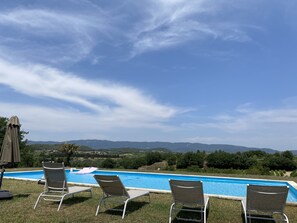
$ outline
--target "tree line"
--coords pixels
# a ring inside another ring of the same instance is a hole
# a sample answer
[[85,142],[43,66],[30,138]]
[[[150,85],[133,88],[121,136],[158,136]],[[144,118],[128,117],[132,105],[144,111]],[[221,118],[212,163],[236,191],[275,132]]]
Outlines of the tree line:
[[253,151],[230,153],[223,151],[218,151],[208,154],[199,150],[195,152],[177,153],[170,153],[150,152],[141,157],[128,158],[124,158],[118,161],[119,162],[114,161],[115,167],[123,167],[127,169],[136,169],[144,165],[150,165],[156,162],[167,161],[169,168],[184,169],[202,168],[231,169],[245,170],[250,169],[263,171],[276,170],[282,170],[291,171],[296,169],[297,165],[292,152],[288,151],[272,154],[261,151]]
[[[176,169],[200,172],[206,172],[237,173],[256,174],[269,175],[273,171],[277,170],[292,171],[297,170],[297,164],[294,156],[292,152],[286,151],[273,154],[269,154],[260,150],[234,153],[230,153],[223,151],[217,151],[208,154],[205,152],[198,151],[194,152],[179,153],[149,152],[142,155],[137,154],[132,157],[120,157],[116,159],[108,158],[97,161],[90,159],[87,161],[92,165],[104,168],[114,168],[137,169],[146,165],[151,165],[158,162],[165,161],[167,162],[167,170],[176,170]],[[74,160],[70,163],[74,166],[81,166],[81,161],[85,165],[87,164],[86,160],[78,161],[80,160]]]

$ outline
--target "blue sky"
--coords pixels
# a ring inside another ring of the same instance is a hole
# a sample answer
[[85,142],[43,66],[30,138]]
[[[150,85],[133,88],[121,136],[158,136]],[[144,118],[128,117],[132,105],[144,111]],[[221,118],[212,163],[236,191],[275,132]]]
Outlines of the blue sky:
[[31,1],[3,0],[0,5],[0,104],[1,116],[8,117],[18,115],[22,123],[22,128],[29,132],[27,139],[34,140],[105,139],[110,140],[188,142],[197,142],[211,144],[228,144],[279,149],[297,149],[297,24],[297,1],[231,0],[144,0],[140,1],[124,0],[98,1],[92,0],[65,0]]

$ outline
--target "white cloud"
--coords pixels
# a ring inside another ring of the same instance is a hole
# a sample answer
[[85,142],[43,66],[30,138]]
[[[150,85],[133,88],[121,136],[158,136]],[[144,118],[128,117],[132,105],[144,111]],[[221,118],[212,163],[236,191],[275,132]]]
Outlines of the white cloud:
[[[226,41],[246,42],[251,40],[245,29],[251,24],[242,24],[238,21],[225,19],[223,11],[231,4],[225,1],[218,3],[214,1],[200,0],[191,1],[185,0],[145,0],[141,1],[129,1],[114,8],[104,7],[104,4],[95,5],[87,1],[74,3],[80,5],[76,9],[66,8],[60,10],[50,7],[19,7],[8,10],[2,10],[0,16],[0,28],[10,31],[0,33],[0,55],[6,59],[8,54],[13,59],[17,58],[24,61],[29,59],[39,63],[48,63],[77,62],[87,58],[94,64],[94,58],[105,56],[104,52],[96,51],[98,46],[110,47],[117,49],[122,47],[133,57],[149,51],[159,50],[192,41],[202,40],[211,38]],[[231,2],[236,5],[240,3]],[[127,12],[124,7],[129,8]],[[115,55],[121,58],[122,55]]]
[[297,122],[297,108],[280,108],[282,109],[258,110],[249,110],[245,109],[241,110],[242,109],[236,111],[240,113],[219,115],[210,118],[215,121],[196,125],[202,127],[219,129],[222,131],[233,133],[239,132],[258,131],[261,129],[261,131],[265,131],[265,129],[269,129],[272,125],[285,126],[285,128],[280,128],[285,131],[286,127],[291,126],[291,125],[295,126]]
[[[163,122],[161,121],[147,119],[146,121],[145,117],[134,117],[132,112],[129,112],[118,115],[113,112],[103,114],[86,112],[80,111],[76,109],[70,108],[49,107],[37,105],[33,105],[21,103],[0,103],[1,115],[5,117],[9,117],[16,114],[20,119],[22,126],[22,130],[29,131],[28,139],[33,140],[62,140],[60,141],[78,139],[113,139],[128,140],[124,137],[128,131],[132,132],[129,134],[130,140],[139,140],[138,133],[141,133],[143,138],[146,131],[161,132],[166,131],[171,128],[161,123]],[[147,137],[151,137],[149,134]]]
[[2,58],[8,53],[11,57],[20,59],[22,57],[36,61],[56,63],[67,62],[73,62],[81,60],[90,54],[93,49],[98,43],[97,36],[106,37],[112,29],[112,24],[113,18],[103,11],[96,9],[96,15],[92,10],[88,15],[78,11],[69,11],[65,10],[61,11],[46,9],[38,9],[17,8],[9,11],[2,11],[0,15],[0,27],[10,31],[1,33],[0,38],[0,46],[2,49]]
[[92,81],[84,79],[69,73],[65,73],[59,70],[44,66],[28,64],[24,65],[14,65],[0,59],[0,83],[9,87],[21,94],[37,98],[50,98],[64,102],[68,106],[82,106],[90,112],[101,116],[100,119],[109,122],[119,123],[124,122],[128,125],[132,125],[137,122],[151,124],[164,121],[176,115],[178,111],[177,109],[169,106],[162,105],[150,97],[145,95],[135,88],[109,82],[101,81]]
[[217,116],[210,117],[210,120],[203,123],[197,123],[185,124],[181,127],[190,134],[184,139],[193,142],[199,142],[213,144],[219,143],[220,144],[230,144],[257,147],[273,148],[282,150],[287,149],[296,149],[297,116],[297,108],[286,108],[288,107],[262,110],[251,109],[250,102],[241,106],[231,114],[215,115]]
[[[135,26],[135,30],[130,34],[130,38],[133,45],[132,57],[145,52],[173,46],[187,42],[191,40],[196,40],[208,38],[221,39],[227,41],[247,42],[251,40],[241,25],[235,22],[229,22],[215,15],[224,10],[226,4],[217,4],[211,1],[200,0],[194,1],[181,0],[167,1],[159,1],[147,1],[144,11],[144,18]],[[209,20],[205,20],[205,18],[209,18]]]
[[279,109],[262,110],[256,111],[252,111],[247,113],[243,116],[239,118],[243,122],[248,123],[271,124],[287,124],[291,125],[291,124],[295,125],[297,122],[297,109],[295,108],[281,108]]

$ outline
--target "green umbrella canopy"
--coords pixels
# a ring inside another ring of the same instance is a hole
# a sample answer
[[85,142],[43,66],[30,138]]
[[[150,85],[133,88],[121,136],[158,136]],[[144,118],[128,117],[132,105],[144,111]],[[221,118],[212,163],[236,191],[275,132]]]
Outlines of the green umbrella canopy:
[[20,162],[20,157],[19,138],[20,124],[19,120],[17,116],[12,116],[9,121],[8,121],[6,130],[1,149],[0,159],[0,163],[4,164],[7,163],[13,163]]

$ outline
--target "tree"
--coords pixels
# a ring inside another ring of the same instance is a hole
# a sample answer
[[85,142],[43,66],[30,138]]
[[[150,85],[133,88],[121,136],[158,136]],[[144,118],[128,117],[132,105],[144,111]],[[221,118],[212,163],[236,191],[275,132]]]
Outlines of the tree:
[[294,154],[290,151],[285,151],[281,153],[281,156],[286,158],[290,160],[294,160]]
[[2,117],[0,117],[0,145],[1,147],[4,139],[4,138],[6,130],[6,126],[8,121],[8,118]]
[[232,161],[233,157],[232,154],[222,151],[215,151],[215,152],[208,155],[207,158],[207,166],[210,167],[216,168],[227,169],[232,167]]
[[103,169],[104,168],[115,168],[116,166],[116,161],[112,160],[114,159],[108,158],[104,160],[101,165]]
[[174,154],[168,154],[166,157],[167,162],[169,166],[177,165],[176,164],[177,160],[177,156]]
[[60,146],[59,151],[65,154],[66,156],[66,160],[65,164],[66,166],[70,166],[70,161],[72,156],[75,152],[79,150],[79,146],[78,146],[74,144],[69,144],[65,143]]
[[271,170],[285,170],[289,171],[294,170],[297,168],[297,165],[295,161],[290,159],[285,156],[280,155],[282,154],[277,153],[266,157],[264,161],[263,162],[263,166],[268,168]]
[[203,167],[204,160],[205,154],[204,152],[200,152],[199,149],[196,153],[192,152],[188,152],[183,154],[178,158],[177,163],[177,168],[186,168],[192,166],[197,166],[201,168]]
[[150,152],[146,153],[146,159],[147,165],[151,165],[157,162],[163,161],[162,160],[162,154],[158,152]]
[[245,154],[247,157],[262,158],[264,157],[268,155],[267,154],[265,151],[257,150],[249,150],[251,151],[246,151],[241,154]]
[[252,166],[254,166],[258,163],[257,162],[256,158],[252,157],[250,157],[245,153],[241,153],[239,152],[235,154],[231,154],[232,156],[232,162],[230,163],[231,167],[231,168],[238,169],[248,169]]
[[[237,169],[247,169],[257,164],[257,160],[253,157],[249,156],[249,154],[245,153],[241,153],[239,152],[235,154],[228,153],[223,151],[216,151],[213,153],[208,155],[207,160],[207,166],[210,167],[224,169],[230,169],[228,168]],[[250,154],[250,155],[254,156],[251,154]]]
[[146,165],[146,161],[145,157],[139,157],[129,158],[125,157],[121,159],[119,163],[120,165],[121,166],[126,169],[137,169],[142,166]]
[[34,151],[30,146],[26,146],[20,150],[21,154],[21,161],[20,166],[27,167],[33,167],[34,165],[35,159],[34,155]]

